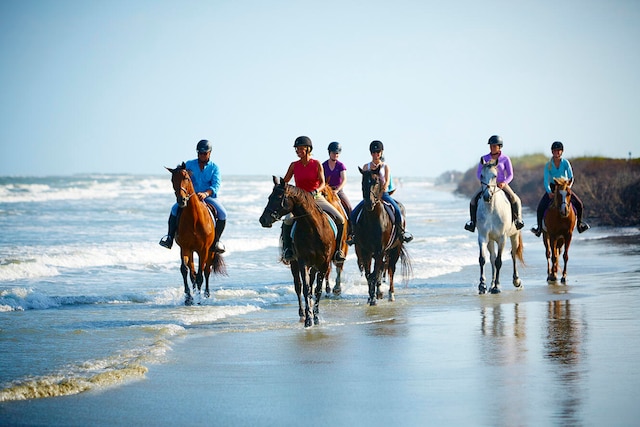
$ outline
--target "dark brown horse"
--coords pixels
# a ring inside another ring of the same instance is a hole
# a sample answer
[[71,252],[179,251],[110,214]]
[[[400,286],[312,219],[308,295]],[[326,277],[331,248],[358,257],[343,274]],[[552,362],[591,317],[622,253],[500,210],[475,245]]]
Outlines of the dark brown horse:
[[[386,272],[389,282],[389,300],[394,302],[394,277],[397,261],[401,259],[402,274],[405,278],[411,273],[411,264],[402,240],[392,219],[392,214],[387,212],[383,202],[382,197],[384,191],[379,174],[379,168],[365,171],[359,167],[362,177],[362,190],[364,203],[359,216],[353,225],[355,233],[354,242],[360,271],[364,273],[368,283],[369,296],[368,302],[371,306],[376,305],[376,299],[384,298],[380,288],[383,277]],[[373,261],[373,270],[370,269]]]
[[[327,215],[322,212],[309,192],[288,184],[274,176],[273,180],[275,185],[260,220],[261,225],[268,228],[285,215],[292,213],[296,222],[295,230],[293,238],[293,260],[289,263],[299,304],[299,312],[300,320],[304,322],[306,328],[318,323],[319,303],[321,298],[323,281],[330,274],[332,258],[335,251],[335,235]],[[315,292],[315,303],[312,302],[314,281],[316,283]],[[305,305],[303,310],[301,293],[304,297]]]
[[[178,224],[175,240],[181,250],[181,265],[180,269],[183,277],[185,297],[185,305],[193,305],[193,299],[187,281],[187,275],[189,275],[194,291],[200,292],[204,280],[205,283],[205,298],[210,297],[209,284],[209,278],[211,270],[218,274],[226,274],[224,259],[218,254],[210,250],[215,236],[215,225],[213,217],[205,203],[199,199],[194,189],[189,172],[184,163],[174,169],[166,168],[172,175],[171,179],[177,202],[181,210],[179,215]],[[194,265],[194,251],[198,256],[198,268],[196,273]]]
[[567,264],[569,257],[568,253],[572,238],[572,234],[576,224],[576,215],[571,202],[571,181],[563,178],[555,178],[555,187],[553,195],[553,200],[545,213],[543,221],[543,240],[545,245],[547,262],[547,282],[556,282],[558,273],[558,260],[561,250],[564,248],[563,256],[564,264],[561,283],[566,284],[567,268]]

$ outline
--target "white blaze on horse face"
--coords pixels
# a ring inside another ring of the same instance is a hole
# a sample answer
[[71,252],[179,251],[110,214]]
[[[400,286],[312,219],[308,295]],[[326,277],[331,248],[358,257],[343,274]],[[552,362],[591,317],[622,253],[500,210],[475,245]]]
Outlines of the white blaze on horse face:
[[560,207],[560,211],[563,217],[568,215],[567,198],[567,191],[565,190],[560,190],[559,192],[562,202]]

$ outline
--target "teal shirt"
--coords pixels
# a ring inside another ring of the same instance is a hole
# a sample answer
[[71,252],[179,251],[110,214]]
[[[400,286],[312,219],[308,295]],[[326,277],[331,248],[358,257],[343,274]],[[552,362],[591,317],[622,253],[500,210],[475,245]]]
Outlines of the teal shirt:
[[563,178],[569,180],[573,180],[573,174],[571,165],[569,161],[563,158],[561,158],[560,164],[558,168],[556,168],[552,157],[549,161],[545,167],[544,172],[544,183],[545,189],[548,194],[552,193],[550,186],[554,182],[554,178]]

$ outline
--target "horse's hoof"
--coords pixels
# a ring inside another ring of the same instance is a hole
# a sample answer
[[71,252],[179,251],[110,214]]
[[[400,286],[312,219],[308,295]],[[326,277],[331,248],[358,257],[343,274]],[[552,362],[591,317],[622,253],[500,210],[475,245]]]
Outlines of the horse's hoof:
[[479,285],[478,290],[480,295],[484,295],[485,294],[487,290],[486,286],[482,285]]
[[376,295],[377,300],[378,299],[382,299],[384,298],[384,294],[382,292],[378,292]]
[[205,291],[205,295],[204,293],[205,298],[209,298],[210,297],[210,293],[209,291]]
[[566,277],[564,277],[561,279],[561,283],[563,284],[566,284],[567,280]]
[[306,320],[305,318],[305,328],[307,328],[313,326],[313,322],[312,322],[311,318],[307,318]]
[[394,302],[395,301],[395,297],[394,294],[390,294],[389,296],[389,300],[390,302]]
[[341,294],[341,287],[337,285],[333,287],[333,294],[336,296],[340,296]]
[[368,302],[370,306],[375,306],[377,304],[376,299],[372,298],[369,298]]
[[319,318],[318,316],[314,316],[314,323],[315,325],[319,325],[320,323]]
[[519,279],[517,279],[513,281],[513,283],[514,287],[519,288],[521,288],[522,284],[521,280]]
[[193,304],[193,298],[190,296],[185,298],[185,306],[192,306]]
[[501,293],[501,291],[498,287],[494,287],[490,289],[490,293],[493,294],[497,294]]

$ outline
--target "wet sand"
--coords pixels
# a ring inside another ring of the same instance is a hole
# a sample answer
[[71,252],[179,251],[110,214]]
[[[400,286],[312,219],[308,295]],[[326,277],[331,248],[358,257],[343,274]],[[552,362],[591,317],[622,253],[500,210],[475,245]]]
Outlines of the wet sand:
[[477,296],[473,283],[478,275],[476,267],[429,281],[430,296],[414,297],[410,288],[398,288],[396,302],[381,301],[377,307],[367,307],[363,301],[329,300],[322,307],[323,325],[306,330],[292,318],[296,310],[292,305],[247,316],[233,332],[194,333],[175,344],[166,364],[150,366],[146,378],[112,389],[57,398],[0,403],[2,425],[109,425],[331,426],[335,425],[412,426],[420,425],[525,426],[554,425],[633,426],[640,422],[640,318],[640,256],[637,237],[630,242],[582,242],[573,249],[569,286],[549,285],[543,280],[544,258],[532,254],[533,263],[522,272],[525,289],[517,292],[506,282],[500,295]]

